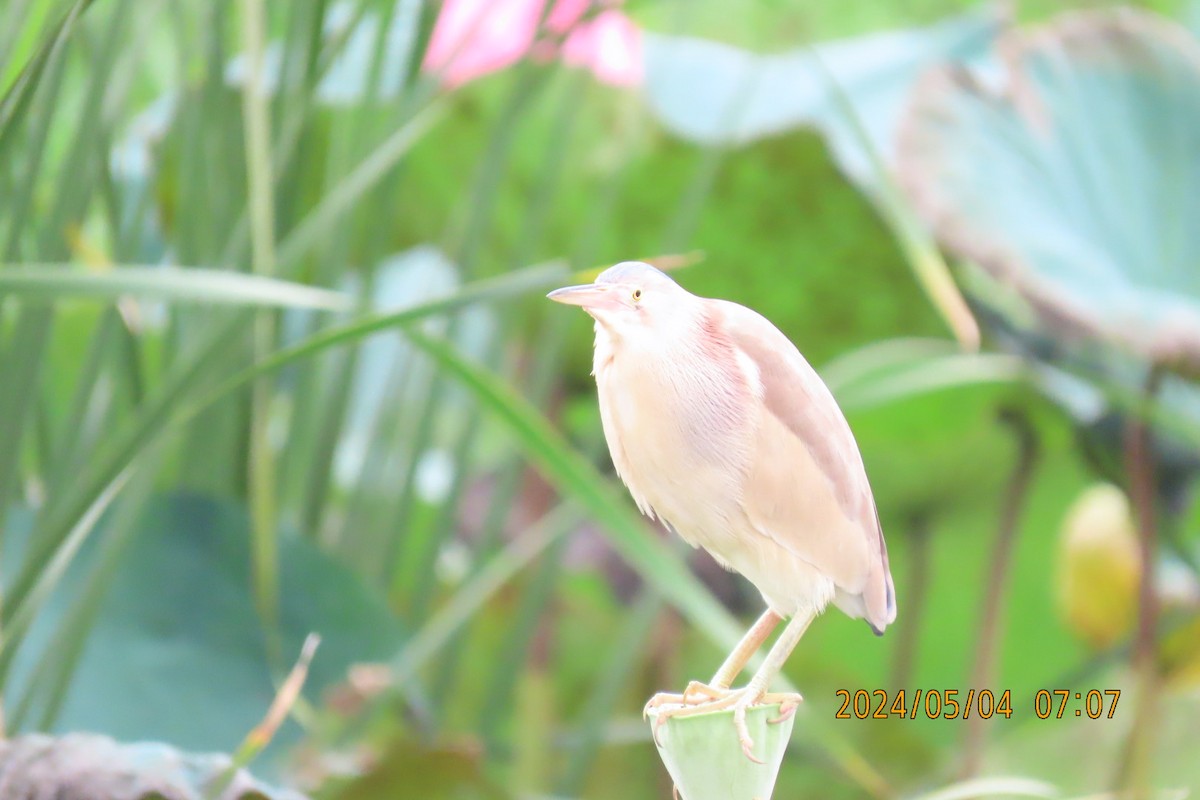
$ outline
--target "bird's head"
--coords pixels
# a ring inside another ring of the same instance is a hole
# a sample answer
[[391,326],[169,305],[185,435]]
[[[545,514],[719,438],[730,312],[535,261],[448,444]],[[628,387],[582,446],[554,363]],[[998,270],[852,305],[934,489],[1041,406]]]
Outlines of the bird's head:
[[646,263],[629,261],[620,263],[602,272],[594,283],[561,288],[548,293],[548,298],[561,303],[580,306],[602,326],[618,337],[635,336],[646,332],[666,333],[671,327],[691,320],[697,299],[664,273]]

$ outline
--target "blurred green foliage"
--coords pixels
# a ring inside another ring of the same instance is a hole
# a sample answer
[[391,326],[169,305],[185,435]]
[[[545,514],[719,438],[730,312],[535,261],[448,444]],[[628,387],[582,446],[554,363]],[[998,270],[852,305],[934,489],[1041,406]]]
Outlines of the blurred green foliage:
[[[877,209],[838,172],[821,137],[800,129],[732,150],[696,147],[661,131],[634,91],[598,86],[584,73],[526,62],[448,93],[410,75],[401,93],[339,106],[320,101],[318,83],[348,38],[319,32],[332,3],[267,4],[269,34],[302,78],[269,97],[278,278],[335,290],[358,304],[352,313],[246,310],[151,297],[83,302],[68,280],[53,303],[0,293],[0,598],[0,659],[7,730],[94,728],[126,737],[159,736],[188,747],[230,751],[265,710],[307,628],[324,633],[306,692],[279,740],[259,767],[326,797],[667,797],[670,790],[639,715],[646,696],[712,672],[732,625],[715,596],[747,623],[761,604],[752,588],[640,523],[608,473],[590,379],[590,320],[544,302],[540,294],[570,274],[621,260],[702,251],[703,261],[676,274],[691,291],[749,304],[776,322],[818,368],[884,339],[947,336]],[[1017,447],[997,412],[1014,408],[1030,420],[1041,442],[1006,581],[995,686],[1012,692],[1013,719],[988,721],[984,774],[1040,777],[1071,793],[1108,788],[1117,727],[1107,729],[1103,752],[1091,747],[1093,727],[1033,716],[1033,695],[1039,688],[1128,686],[1121,651],[1091,652],[1055,614],[1058,529],[1068,506],[1092,480],[1071,419],[1022,380],[967,381],[846,406],[876,492],[898,591],[900,619],[882,640],[835,612],[813,625],[786,671],[807,696],[776,796],[915,795],[958,777],[966,728],[961,720],[836,720],[837,689],[970,689],[984,592]],[[243,89],[224,74],[243,44],[245,4],[24,1],[0,11],[0,178],[1,268],[61,261],[94,273],[157,261],[250,272]],[[959,0],[896,2],[657,2],[641,1],[628,11],[649,29],[714,38],[758,51],[929,23],[975,5]],[[1195,704],[1180,697],[1162,717],[1164,781],[1188,781],[1186,721]],[[263,486],[249,441],[270,441],[279,524],[263,532],[248,521]],[[367,0],[346,5],[351,20],[385,20],[423,5]],[[148,170],[123,174],[111,157],[115,145],[142,145]],[[1019,2],[1022,22],[1096,3]],[[259,616],[264,570],[279,583],[279,617]],[[364,659],[389,665],[375,684],[346,667]],[[414,65],[437,8],[423,6],[415,31]],[[414,309],[404,320],[371,324],[373,311]],[[378,38],[361,47],[377,72],[385,47]],[[252,377],[268,387],[265,415],[247,386]],[[1180,1],[1143,4],[1176,16]],[[147,108],[168,112],[147,132]],[[36,76],[26,98],[19,76]],[[411,146],[391,138],[411,128]]]

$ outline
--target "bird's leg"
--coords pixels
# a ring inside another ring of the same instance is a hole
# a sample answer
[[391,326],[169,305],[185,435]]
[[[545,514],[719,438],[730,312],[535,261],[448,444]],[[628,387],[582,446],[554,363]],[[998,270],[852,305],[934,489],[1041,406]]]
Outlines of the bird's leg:
[[742,670],[749,659],[758,649],[762,643],[778,625],[782,618],[771,609],[767,609],[747,632],[717,671],[712,680],[707,684],[697,681],[691,681],[682,694],[668,693],[658,693],[647,703],[644,712],[666,705],[680,705],[705,704],[710,701],[722,699],[727,696],[730,684]]
[[[766,691],[771,680],[781,669],[816,614],[811,611],[805,611],[793,617],[769,652],[763,664],[746,687],[738,689],[718,689],[693,682],[683,695],[657,694],[647,705],[646,710],[657,708],[657,713],[653,733],[656,743],[660,728],[671,718],[690,716],[733,708],[734,721],[739,743],[746,756],[757,763],[762,762],[752,754],[753,742],[746,723],[746,712],[752,705],[765,704],[780,704],[780,716],[768,722],[778,723],[788,719],[795,711],[802,698],[796,693],[777,694]],[[708,695],[709,699],[701,701],[693,700],[694,694]]]
[[[735,726],[740,744],[745,755],[753,761],[760,761],[752,753],[753,744],[746,722],[746,710],[766,698],[769,682],[777,675],[816,615],[810,610],[802,610],[789,621],[779,638],[768,653],[765,661],[733,704]],[[799,694],[777,695],[781,708],[779,717],[771,722],[781,722],[793,714],[802,698]]]
[[728,689],[732,682],[742,670],[749,659],[758,649],[782,619],[776,612],[768,608],[747,632],[717,671],[708,685],[715,689]]

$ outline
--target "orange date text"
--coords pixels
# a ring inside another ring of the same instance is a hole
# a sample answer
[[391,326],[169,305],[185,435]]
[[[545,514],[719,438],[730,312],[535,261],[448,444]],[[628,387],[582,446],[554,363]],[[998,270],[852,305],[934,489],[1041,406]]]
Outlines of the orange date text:
[[1040,719],[1072,717],[1096,719],[1104,718],[1113,719],[1116,712],[1121,690],[1115,689],[1076,691],[1065,689],[1041,689],[1034,696],[1034,713]]
[[838,719],[915,719],[922,717],[929,719],[969,719],[973,717],[987,719],[994,717],[1011,718],[1013,712],[1011,690],[994,691],[987,689],[949,689],[939,690],[935,689],[897,690],[891,693],[881,689],[870,691],[863,689],[855,691],[840,689],[834,693],[842,702],[834,717]]

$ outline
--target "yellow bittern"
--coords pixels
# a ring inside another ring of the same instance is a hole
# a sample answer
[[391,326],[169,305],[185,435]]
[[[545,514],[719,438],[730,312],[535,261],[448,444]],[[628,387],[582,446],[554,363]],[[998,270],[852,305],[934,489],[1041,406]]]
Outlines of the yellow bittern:
[[[795,347],[771,322],[752,310],[732,302],[696,297],[648,263],[624,262],[605,270],[593,284],[556,289],[548,298],[581,307],[595,319],[594,368],[603,428],[614,466],[642,513],[658,518],[693,546],[703,546],[720,564],[747,577],[760,591],[768,607],[707,684],[693,682],[683,694],[659,694],[650,701],[662,720],[732,707],[740,745],[753,758],[745,711],[759,702],[780,702],[785,714],[794,712],[798,695],[768,695],[766,691],[812,620],[831,602],[851,617],[864,619],[878,635],[895,619],[896,608],[887,552],[863,462],[850,428],[828,388]],[[746,687],[732,690],[730,684],[782,619],[791,619]]]

